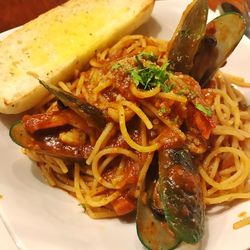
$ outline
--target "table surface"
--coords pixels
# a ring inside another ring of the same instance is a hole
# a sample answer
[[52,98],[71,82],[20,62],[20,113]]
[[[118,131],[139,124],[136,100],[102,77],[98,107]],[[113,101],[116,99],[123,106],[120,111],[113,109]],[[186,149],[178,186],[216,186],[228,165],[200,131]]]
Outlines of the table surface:
[[19,26],[38,16],[40,14],[56,6],[65,2],[67,1],[65,0],[0,0],[0,32],[10,29],[14,27]]

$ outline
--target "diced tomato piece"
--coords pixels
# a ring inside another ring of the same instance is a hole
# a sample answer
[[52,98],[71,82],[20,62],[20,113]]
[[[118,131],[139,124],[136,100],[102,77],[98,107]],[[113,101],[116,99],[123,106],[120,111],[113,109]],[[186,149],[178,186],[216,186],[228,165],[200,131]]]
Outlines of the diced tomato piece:
[[212,130],[213,126],[214,127],[212,123],[212,119],[204,115],[199,111],[197,110],[195,113],[194,118],[194,122],[197,127],[200,131],[202,135],[205,139],[208,139]]
[[126,182],[127,186],[129,184],[133,184],[137,183],[139,173],[140,165],[140,164],[133,161],[128,161],[127,164],[126,170],[127,168],[126,176],[127,174],[126,178]]
[[113,201],[112,204],[114,210],[118,216],[121,216],[129,213],[135,210],[136,206],[135,203],[131,198],[123,196],[120,196],[120,197]]
[[189,105],[188,110],[188,126],[190,127],[195,126],[200,132],[202,136],[206,139],[208,139],[210,135],[212,130],[216,125],[214,120],[212,116],[210,117],[206,115],[199,110],[194,107],[193,105]]

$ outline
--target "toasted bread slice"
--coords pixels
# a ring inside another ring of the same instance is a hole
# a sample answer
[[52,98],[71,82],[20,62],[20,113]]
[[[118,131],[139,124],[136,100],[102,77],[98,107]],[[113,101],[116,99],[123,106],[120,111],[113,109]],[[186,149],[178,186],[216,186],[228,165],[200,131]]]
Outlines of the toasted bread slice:
[[37,78],[53,84],[60,80],[65,81],[71,78],[75,69],[81,69],[96,52],[114,43],[123,36],[132,32],[148,19],[153,8],[154,0],[124,0],[120,1],[116,0],[70,0],[64,4],[53,9],[26,24],[3,40],[0,45],[0,113],[13,114],[19,113],[29,109],[40,102],[48,92],[39,84]]

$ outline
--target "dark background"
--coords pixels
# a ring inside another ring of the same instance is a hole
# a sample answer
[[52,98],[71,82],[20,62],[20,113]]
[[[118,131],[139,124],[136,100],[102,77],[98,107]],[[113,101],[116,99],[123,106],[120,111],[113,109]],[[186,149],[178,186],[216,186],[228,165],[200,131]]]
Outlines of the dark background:
[[56,6],[65,2],[67,1],[65,0],[0,0],[0,32],[4,31],[23,24],[36,17],[40,14]]

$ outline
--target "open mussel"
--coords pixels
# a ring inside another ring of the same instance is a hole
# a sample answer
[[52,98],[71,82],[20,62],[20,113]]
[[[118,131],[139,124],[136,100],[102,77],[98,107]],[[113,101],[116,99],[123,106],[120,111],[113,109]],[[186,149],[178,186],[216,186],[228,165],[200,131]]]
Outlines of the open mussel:
[[26,129],[23,121],[19,121],[12,126],[9,133],[11,138],[15,143],[23,148],[37,152],[39,154],[46,155],[66,160],[71,162],[82,162],[87,158],[89,154],[91,149],[90,145],[86,145],[78,147],[70,145],[65,145],[58,139],[58,135],[51,133],[44,135],[43,133],[39,134],[32,134],[28,133]]
[[91,121],[95,126],[96,127],[102,129],[105,127],[106,123],[107,122],[105,117],[101,110],[100,110],[96,107],[88,103],[81,100],[77,97],[72,94],[61,89],[52,84],[47,83],[41,80],[39,80],[40,84],[42,84],[49,92],[57,97],[64,105],[65,106],[70,108],[73,110],[87,121]]
[[182,245],[189,244],[192,249],[196,249],[196,244],[202,238],[204,231],[204,220],[205,214],[202,196],[200,178],[198,173],[198,169],[193,162],[192,157],[186,149],[161,149],[158,154],[158,167],[152,166],[147,174],[145,182],[145,186],[142,190],[138,199],[136,220],[138,236],[143,244],[150,249],[172,249],[182,242]]
[[[23,117],[23,119],[12,126],[10,130],[10,136],[15,143],[26,149],[34,151],[38,153],[72,161],[82,161],[88,157],[92,149],[91,145],[81,138],[83,136],[78,136],[78,131],[83,131],[83,134],[90,133],[96,133],[104,127],[106,123],[106,119],[101,110],[71,94],[51,84],[39,80],[42,85],[49,90],[49,92],[57,97],[59,101],[59,110],[57,110],[42,114],[27,115]],[[65,143],[60,139],[60,135],[69,140],[71,136],[79,138],[79,143]]]
[[171,67],[173,71],[179,71],[183,73],[188,74],[193,66],[193,59],[198,49],[200,43],[205,33],[206,24],[208,12],[208,5],[207,0],[195,0],[190,4],[189,4],[184,12],[183,11],[182,17],[169,43],[168,50],[168,58],[170,62]]
[[205,86],[208,82],[213,76],[217,70],[225,64],[228,57],[233,51],[240,41],[245,31],[245,22],[244,18],[240,15],[236,13],[227,13],[216,18],[207,24],[206,31],[204,36],[201,42],[198,50],[194,58],[194,63],[193,67],[190,72],[190,75],[194,77],[200,84],[201,86]]
[[158,169],[153,166],[147,174],[145,181],[145,185],[143,189],[142,189],[138,198],[137,205],[136,223],[137,233],[139,238],[143,245],[149,249],[173,249],[180,244],[181,240],[177,238],[170,228],[165,218],[164,213],[159,194],[158,189],[158,175],[157,173]]
[[200,179],[197,166],[193,162],[191,155],[186,149],[164,149],[159,151],[159,191],[164,211],[165,217],[170,227],[178,238],[187,243],[195,243],[199,242],[203,235],[204,231],[204,220],[205,214],[201,188]]
[[199,82],[201,86],[205,86],[213,76],[217,70],[225,64],[228,57],[230,55],[242,38],[246,29],[246,22],[243,16],[236,13],[227,13],[216,18],[206,25],[207,19],[207,10],[208,12],[207,0],[194,0],[187,8],[183,14],[180,22],[169,44],[168,58],[173,69],[173,71],[176,71],[191,75],[195,79]]

